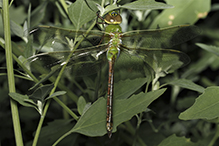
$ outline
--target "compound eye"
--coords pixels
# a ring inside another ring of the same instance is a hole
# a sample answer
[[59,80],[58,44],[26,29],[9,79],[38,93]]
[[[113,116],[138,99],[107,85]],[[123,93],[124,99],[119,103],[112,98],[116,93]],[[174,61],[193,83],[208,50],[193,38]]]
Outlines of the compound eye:
[[115,16],[114,17],[118,15],[118,13],[117,12],[113,12],[112,11],[111,16]]

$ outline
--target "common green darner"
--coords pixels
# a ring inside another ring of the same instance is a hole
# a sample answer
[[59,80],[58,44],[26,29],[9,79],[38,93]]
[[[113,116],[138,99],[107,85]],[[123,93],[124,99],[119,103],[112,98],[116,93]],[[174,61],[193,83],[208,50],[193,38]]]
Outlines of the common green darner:
[[[161,69],[161,71],[167,72],[172,69],[176,69],[189,62],[187,55],[179,51],[168,49],[162,49],[165,48],[169,48],[191,39],[199,34],[199,29],[194,26],[184,25],[162,29],[148,30],[138,30],[122,33],[121,28],[119,24],[122,22],[122,18],[115,10],[106,15],[104,20],[108,25],[104,31],[96,31],[94,30],[89,32],[85,31],[76,31],[47,26],[41,26],[38,28],[45,33],[43,40],[47,40],[42,42],[40,46],[47,46],[49,41],[51,49],[58,49],[60,50],[68,48],[70,50],[50,52],[38,54],[28,58],[33,61],[40,60],[45,57],[50,56],[56,58],[56,61],[51,64],[62,66],[67,63],[73,70],[76,74],[80,74],[82,70],[98,70],[98,64],[102,64],[103,62],[108,61],[108,79],[107,102],[107,106],[106,127],[109,137],[111,137],[113,128],[113,97],[114,75],[114,69],[117,65],[124,63],[125,68],[129,68],[129,62],[136,61],[141,63],[132,65],[132,70],[143,70],[143,66],[152,71],[164,60],[173,59],[177,60],[177,64],[168,64],[167,70]],[[81,49],[73,50],[79,41]],[[90,47],[92,43],[97,41],[100,44]],[[65,62],[70,53],[72,54],[69,62]],[[122,62],[125,57],[127,62]],[[104,36],[104,40],[98,39]],[[74,41],[70,40],[74,38]],[[42,39],[43,34],[40,38]]]

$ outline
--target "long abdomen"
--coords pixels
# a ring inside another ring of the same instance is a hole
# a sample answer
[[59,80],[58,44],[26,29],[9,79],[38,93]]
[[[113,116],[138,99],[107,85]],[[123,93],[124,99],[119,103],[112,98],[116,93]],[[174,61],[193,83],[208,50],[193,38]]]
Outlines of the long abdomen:
[[112,108],[113,106],[113,94],[114,78],[114,60],[113,58],[110,62],[109,60],[109,72],[108,85],[107,100],[107,117],[106,126],[109,138],[111,137],[113,128],[113,112],[112,114],[113,110]]

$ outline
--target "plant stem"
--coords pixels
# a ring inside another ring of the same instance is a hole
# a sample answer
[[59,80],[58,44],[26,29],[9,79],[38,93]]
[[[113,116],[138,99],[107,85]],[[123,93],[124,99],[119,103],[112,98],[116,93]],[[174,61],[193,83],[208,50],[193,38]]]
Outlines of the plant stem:
[[213,146],[218,138],[219,138],[219,124],[217,124],[217,130],[214,136],[210,142],[208,146]]
[[43,122],[44,120],[48,109],[51,101],[51,100],[52,99],[48,100],[44,108],[43,113],[41,117],[36,131],[33,142],[32,146],[36,146],[38,141],[39,136]]
[[[71,52],[66,60],[66,62],[61,69],[57,78],[56,79],[55,84],[54,82],[54,87],[50,93],[51,96],[55,91],[58,85],[62,75],[68,63],[71,58],[71,57],[76,49],[78,48],[80,44],[84,39],[84,38],[80,40],[77,44],[72,50],[72,52]],[[37,129],[34,139],[33,144],[33,146],[36,146],[42,126],[44,120],[49,106],[51,102],[51,99],[49,99],[46,104],[43,112],[43,115],[42,115],[39,123]],[[87,33],[93,28],[96,23],[96,21],[94,21],[94,22],[87,31]],[[58,98],[54,98],[56,99],[57,102],[58,100]],[[75,116],[77,115],[73,115],[71,116]],[[87,35],[83,36],[86,37],[86,36]]]
[[[8,78],[9,92],[16,92],[15,89],[15,85],[13,67],[12,51],[11,42],[10,24],[9,9],[8,0],[3,0],[3,18],[4,28],[5,46],[6,58],[7,70]],[[10,99],[11,108],[12,118],[13,122],[14,130],[16,145],[23,146],[23,142],[21,130],[20,123],[19,115],[18,110],[17,103],[12,99]]]
[[65,1],[63,0],[59,0],[64,9],[66,13],[67,15],[68,13],[68,7]]

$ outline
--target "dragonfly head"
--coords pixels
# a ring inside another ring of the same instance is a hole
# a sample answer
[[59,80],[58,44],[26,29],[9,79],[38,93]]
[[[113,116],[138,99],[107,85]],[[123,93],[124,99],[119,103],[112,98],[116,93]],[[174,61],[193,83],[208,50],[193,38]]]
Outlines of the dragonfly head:
[[120,14],[116,11],[113,11],[109,12],[106,16],[104,20],[107,24],[120,24],[122,22],[122,18]]

